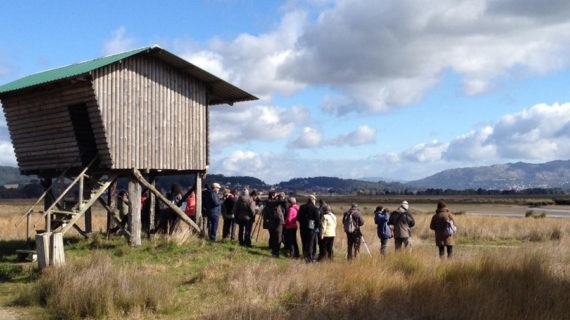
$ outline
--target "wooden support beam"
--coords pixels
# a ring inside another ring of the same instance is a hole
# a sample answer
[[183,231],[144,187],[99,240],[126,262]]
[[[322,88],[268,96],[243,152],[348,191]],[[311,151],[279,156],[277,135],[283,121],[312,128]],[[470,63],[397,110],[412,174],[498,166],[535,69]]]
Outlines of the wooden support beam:
[[[110,230],[116,227],[120,222],[116,222],[114,218],[115,216],[114,212],[116,207],[116,198],[115,194],[117,186],[117,182],[115,180],[110,187],[107,192],[107,203],[104,203],[104,206],[107,211],[107,222],[106,226],[107,230],[107,237],[110,233]],[[99,197],[100,202],[103,200]]]
[[152,184],[145,180],[139,170],[133,168],[133,175],[140,183],[151,191],[151,193],[155,194],[157,198],[161,201],[176,213],[181,219],[183,221],[200,233],[200,227],[185,214],[180,208],[173,204],[152,185]]
[[[156,214],[156,197],[154,193],[150,191],[149,192],[149,199],[146,201],[149,201],[149,237],[151,232],[150,231],[154,230],[155,228]],[[156,177],[153,176],[151,179],[150,184],[151,182],[152,187],[156,189]]]
[[73,228],[81,235],[85,238],[89,238],[90,234],[80,228],[77,224],[73,224]]
[[[45,177],[47,178],[42,179],[42,186],[43,186],[46,193],[46,195],[44,198],[44,212],[45,212],[53,206],[54,199],[53,199],[52,195],[51,190],[53,183],[51,178],[49,177]],[[45,217],[45,231],[50,233],[51,229],[51,216],[48,212]]]
[[[92,211],[90,207],[85,213],[84,215],[84,219],[85,233],[88,235],[92,234],[93,230],[92,219]],[[89,198],[92,196],[92,189],[91,185],[87,184],[84,187],[83,196],[80,203],[80,208],[84,205],[82,201],[86,198],[86,194]]]
[[[107,204],[102,198],[97,199],[107,212],[107,218],[112,220],[113,224],[112,228],[116,228],[115,227],[120,225],[121,221],[118,215],[116,214],[114,209],[108,205]],[[128,230],[122,229],[122,232],[128,240],[130,237],[130,233]],[[107,237],[109,236],[111,228],[108,227],[107,232]]]
[[201,173],[196,173],[195,180],[195,196],[196,218],[196,222],[204,228],[202,228],[203,232],[202,234],[204,237],[206,228],[202,222],[202,188],[203,190],[202,183],[202,177]]
[[141,220],[141,195],[142,189],[140,184],[135,177],[131,176],[129,179],[128,186],[129,208],[129,226],[131,235],[129,241],[132,246],[141,246],[141,233],[142,229]]

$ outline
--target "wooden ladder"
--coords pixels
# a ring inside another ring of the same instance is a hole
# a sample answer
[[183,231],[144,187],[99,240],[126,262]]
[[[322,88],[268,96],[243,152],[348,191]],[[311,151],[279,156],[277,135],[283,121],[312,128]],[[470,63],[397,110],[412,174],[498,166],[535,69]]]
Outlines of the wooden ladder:
[[[113,183],[118,177],[112,174],[105,177],[99,177],[91,176],[89,171],[98,158],[94,158],[71,182],[46,210],[40,210],[36,211],[36,208],[53,189],[51,185],[23,216],[17,221],[16,226],[19,226],[26,217],[27,222],[26,237],[30,240],[30,227],[32,223],[32,216],[35,212],[42,214],[36,218],[33,223],[34,229],[41,218],[45,219],[46,227],[44,231],[49,232],[59,232],[64,233],[73,227],[82,235],[87,235],[75,224],[93,205]],[[78,185],[79,189],[77,202],[69,210],[60,204],[65,202],[65,198],[75,185]],[[86,182],[92,187],[90,196],[84,199],[83,192]],[[69,170],[67,168],[60,176],[61,179]],[[54,227],[52,230],[52,222],[54,222]]]

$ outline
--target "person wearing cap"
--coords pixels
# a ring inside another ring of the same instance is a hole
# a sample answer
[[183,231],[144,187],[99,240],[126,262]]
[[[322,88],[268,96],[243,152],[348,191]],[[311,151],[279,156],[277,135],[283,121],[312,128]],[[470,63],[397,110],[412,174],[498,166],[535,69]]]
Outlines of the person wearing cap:
[[218,194],[221,187],[219,183],[212,183],[210,188],[205,191],[204,204],[206,215],[208,219],[208,225],[207,223],[208,231],[208,236],[211,241],[216,241],[218,226],[221,213],[221,202]]
[[317,240],[318,231],[321,227],[321,223],[318,209],[316,206],[316,197],[313,195],[309,195],[307,203],[301,206],[298,213],[297,219],[299,223],[304,258],[306,262],[313,262],[316,260],[315,243]]
[[333,258],[333,249],[334,241],[336,234],[336,225],[337,227],[336,217],[332,211],[330,206],[325,204],[322,209],[323,215],[322,224],[321,243],[321,247],[322,253],[320,258],[332,260]]
[[283,237],[284,235],[285,250],[286,254],[294,258],[299,258],[300,256],[299,247],[297,241],[297,216],[299,209],[299,205],[298,205],[295,197],[289,197],[287,201],[289,205],[287,213],[285,220]]
[[450,227],[454,225],[454,218],[452,214],[448,209],[446,203],[440,200],[437,205],[436,211],[431,220],[430,227],[431,230],[434,230],[435,234],[435,239],[436,245],[439,250],[439,257],[444,259],[445,253],[446,248],[447,250],[447,257],[450,258],[453,256],[453,247],[454,243],[453,236],[453,232],[448,231]]
[[399,251],[403,244],[405,248],[411,248],[412,244],[412,229],[415,225],[415,220],[409,212],[409,205],[407,201],[403,201],[398,209],[391,214],[388,224],[393,226],[394,232],[395,250]]
[[347,259],[350,260],[354,258],[358,255],[362,239],[362,235],[361,228],[364,224],[364,220],[357,203],[353,203],[348,211],[344,213],[343,218],[343,225],[347,238]]

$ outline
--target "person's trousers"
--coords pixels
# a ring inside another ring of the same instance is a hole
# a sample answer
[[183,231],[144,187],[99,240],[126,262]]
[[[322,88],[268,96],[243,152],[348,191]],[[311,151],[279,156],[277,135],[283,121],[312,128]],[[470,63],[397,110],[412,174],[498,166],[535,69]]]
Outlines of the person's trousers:
[[292,228],[294,229],[284,229],[283,234],[285,245],[285,249],[288,255],[296,258],[300,256],[298,243],[297,242],[297,228]]
[[361,234],[356,232],[351,234],[347,233],[347,248],[348,246],[347,253],[347,257],[349,260],[356,257],[358,255],[360,247],[361,239]]
[[445,256],[445,250],[447,247],[447,257],[450,258],[453,256],[453,246],[449,245],[438,245],[439,253],[439,257],[442,258]]
[[390,239],[386,238],[380,238],[380,254],[382,255],[386,255],[387,251],[388,240]]
[[319,260],[325,257],[326,251],[325,245],[323,241],[324,238],[320,238],[320,236],[317,237],[318,247],[318,260]]
[[283,230],[283,225],[282,225],[277,226],[277,227],[269,229],[270,236],[270,240],[269,240],[271,251],[273,256],[278,257],[281,245]]
[[208,230],[209,238],[211,241],[215,241],[216,240],[218,227],[220,216],[216,215],[213,215],[209,217],[208,222]]
[[401,248],[403,244],[405,248],[411,248],[412,244],[411,238],[394,238],[395,240],[395,250],[397,251],[401,249]]
[[303,251],[303,255],[306,262],[312,262],[316,259],[315,244],[315,243],[317,239],[317,235],[314,231],[309,229],[304,229],[306,230],[301,229],[301,236]]
[[222,239],[226,239],[226,238],[230,237],[231,240],[235,240],[235,228],[236,224],[234,218],[224,218],[223,221]]
[[239,221],[238,224],[238,240],[240,245],[245,246],[251,246],[251,236],[253,224],[253,220],[248,220],[250,221]]
[[327,258],[331,260],[333,259],[333,249],[334,241],[335,237],[323,237],[321,240],[321,247],[322,251],[321,258],[323,259],[327,259]]

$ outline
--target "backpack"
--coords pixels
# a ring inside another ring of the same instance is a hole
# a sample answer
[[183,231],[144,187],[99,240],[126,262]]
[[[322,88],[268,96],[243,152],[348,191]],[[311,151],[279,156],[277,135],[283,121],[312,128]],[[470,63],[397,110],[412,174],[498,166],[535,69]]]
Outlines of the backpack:
[[354,221],[353,212],[354,211],[348,211],[345,215],[343,219],[343,221],[344,231],[349,234],[350,234],[354,233],[357,229],[356,222]]
[[444,231],[444,235],[447,237],[453,236],[457,231],[457,228],[454,223],[453,220],[450,220],[446,222],[446,227]]

